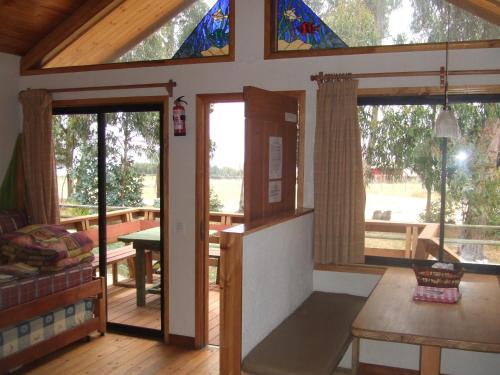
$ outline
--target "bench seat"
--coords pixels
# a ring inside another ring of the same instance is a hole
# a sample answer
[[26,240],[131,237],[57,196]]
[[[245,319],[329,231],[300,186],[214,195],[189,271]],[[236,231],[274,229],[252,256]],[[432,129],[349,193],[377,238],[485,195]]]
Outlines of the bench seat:
[[245,373],[257,375],[289,375],[293,374],[302,375],[330,375],[335,370],[352,340],[351,331],[351,325],[364,304],[367,298],[352,295],[320,292],[313,292],[307,300],[294,312],[289,316],[251,351],[243,361],[242,368]]

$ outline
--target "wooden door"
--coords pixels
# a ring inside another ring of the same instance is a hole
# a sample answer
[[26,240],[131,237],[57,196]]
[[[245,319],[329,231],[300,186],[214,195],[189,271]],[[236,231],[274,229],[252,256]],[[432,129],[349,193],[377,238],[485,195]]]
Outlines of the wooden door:
[[252,87],[244,87],[245,117],[245,152],[244,175],[244,211],[246,224],[262,222],[267,219],[288,213],[292,213],[295,209],[296,177],[297,165],[298,103],[296,98]]

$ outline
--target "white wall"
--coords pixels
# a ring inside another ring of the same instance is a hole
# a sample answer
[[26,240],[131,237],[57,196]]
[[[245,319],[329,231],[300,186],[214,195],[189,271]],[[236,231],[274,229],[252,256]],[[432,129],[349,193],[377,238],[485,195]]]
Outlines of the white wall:
[[[362,339],[360,346],[360,361],[365,363],[419,370],[419,345],[402,344]],[[500,354],[473,352],[459,350],[446,349],[442,350],[441,373],[453,375],[498,375],[500,367]],[[363,296],[368,296],[382,276],[375,275],[361,274],[342,272],[314,271],[314,290],[337,293],[345,293]],[[339,367],[351,368],[352,349],[350,345],[340,363]]]
[[[195,282],[195,103],[196,94],[207,93],[241,92],[244,85],[252,85],[271,90],[306,90],[305,181],[305,206],[313,206],[313,154],[315,114],[315,84],[310,81],[310,75],[320,72],[368,72],[428,70],[438,70],[445,60],[444,51],[381,54],[270,60],[263,60],[264,0],[236,0],[236,61],[231,63],[203,64],[135,69],[120,69],[107,71],[21,77],[21,87],[47,88],[165,82],[171,79],[176,80],[175,96],[184,95],[189,104],[187,108],[187,121],[188,133],[186,137],[171,137],[169,146],[170,154],[170,250],[170,322],[172,334],[194,336]],[[497,69],[500,58],[500,48],[477,50],[450,51],[450,69]],[[360,81],[360,87],[423,86],[439,86],[439,77],[412,77],[406,78],[365,79]],[[461,77],[451,76],[449,84],[500,84],[500,76],[469,76]],[[146,95],[149,91],[138,91]],[[66,93],[65,98],[73,97]],[[88,92],[82,95],[94,95]],[[105,95],[101,92],[95,95]]]
[[20,58],[18,56],[0,53],[0,80],[1,84],[0,93],[0,184],[2,183],[6,171],[11,158],[17,135],[20,131],[20,107],[17,98],[19,82],[19,62]]
[[305,215],[245,236],[243,240],[242,325],[242,359],[252,349],[303,302],[312,293],[313,287],[313,213]]

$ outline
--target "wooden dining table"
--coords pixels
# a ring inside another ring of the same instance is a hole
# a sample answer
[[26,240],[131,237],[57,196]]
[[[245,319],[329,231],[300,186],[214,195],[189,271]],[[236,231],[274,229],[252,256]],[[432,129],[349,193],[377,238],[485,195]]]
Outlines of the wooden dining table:
[[420,375],[440,375],[441,349],[448,348],[475,351],[500,353],[500,281],[498,276],[465,273],[459,286],[462,296],[458,303],[452,304],[418,301],[414,301],[412,297],[417,284],[415,275],[412,269],[404,268],[388,268],[352,325],[352,333],[355,338],[353,349],[353,374],[357,373],[359,358],[359,338],[420,345]]

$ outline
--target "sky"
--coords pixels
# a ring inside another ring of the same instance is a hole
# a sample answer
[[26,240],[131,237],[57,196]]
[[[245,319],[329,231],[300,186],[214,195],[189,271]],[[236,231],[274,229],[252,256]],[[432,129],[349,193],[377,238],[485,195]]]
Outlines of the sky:
[[210,115],[210,139],[215,142],[216,146],[214,157],[211,161],[211,165],[216,165],[220,167],[226,166],[238,169],[243,169],[244,159],[244,103],[218,103],[214,105],[214,110]]

